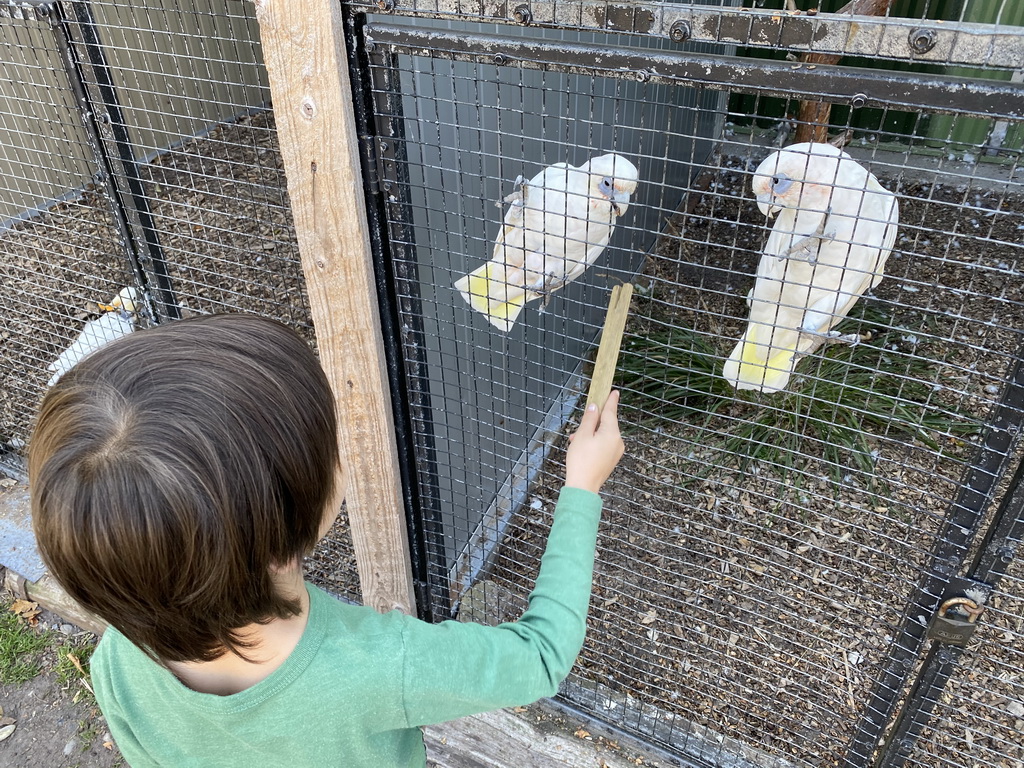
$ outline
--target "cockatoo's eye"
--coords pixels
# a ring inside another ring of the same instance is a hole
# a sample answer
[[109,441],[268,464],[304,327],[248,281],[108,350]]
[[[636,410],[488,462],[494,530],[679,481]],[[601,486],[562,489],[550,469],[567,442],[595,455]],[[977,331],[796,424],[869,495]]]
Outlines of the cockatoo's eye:
[[792,180],[784,174],[777,174],[772,177],[772,188],[773,194],[779,195],[784,194],[788,191],[792,184]]
[[611,179],[607,177],[602,179],[599,185],[599,189],[601,193],[607,196],[611,195],[613,191],[613,184]]

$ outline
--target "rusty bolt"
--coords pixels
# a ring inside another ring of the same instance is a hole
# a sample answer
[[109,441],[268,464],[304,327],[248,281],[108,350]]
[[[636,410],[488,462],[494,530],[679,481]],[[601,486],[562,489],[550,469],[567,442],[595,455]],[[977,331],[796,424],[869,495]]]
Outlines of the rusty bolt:
[[390,12],[394,10],[395,6],[395,0],[376,0],[376,6],[380,11],[385,12]]
[[681,20],[675,22],[670,29],[669,34],[670,39],[676,43],[682,43],[688,40],[691,36],[691,29],[689,23]]
[[909,35],[909,44],[912,51],[918,54],[923,54],[929,52],[936,44],[937,40],[935,30],[925,29],[913,29]]
[[524,25],[529,25],[532,20],[532,13],[527,5],[518,5],[513,12],[513,18],[515,22]]

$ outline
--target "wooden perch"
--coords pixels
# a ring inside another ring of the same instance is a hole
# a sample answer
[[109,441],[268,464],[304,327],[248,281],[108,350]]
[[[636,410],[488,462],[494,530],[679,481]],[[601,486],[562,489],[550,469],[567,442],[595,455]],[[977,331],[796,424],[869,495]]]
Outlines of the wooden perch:
[[[831,108],[831,103],[824,101],[802,101],[798,117],[794,143],[811,142],[827,143]],[[894,0],[851,0],[836,12],[836,14],[870,15],[883,16],[887,14]],[[833,65],[838,63],[842,57],[834,54],[805,53],[801,58],[803,62],[814,65],[823,64]]]

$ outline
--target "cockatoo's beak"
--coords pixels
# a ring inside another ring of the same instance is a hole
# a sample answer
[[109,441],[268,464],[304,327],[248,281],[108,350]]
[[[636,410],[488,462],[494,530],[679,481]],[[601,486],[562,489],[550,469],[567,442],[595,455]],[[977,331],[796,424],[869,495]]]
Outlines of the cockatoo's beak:
[[630,194],[626,192],[622,192],[614,191],[609,198],[613,212],[616,216],[620,216],[627,210],[630,199]]
[[756,197],[759,210],[769,219],[773,217],[782,207],[771,205],[771,192],[767,192]]

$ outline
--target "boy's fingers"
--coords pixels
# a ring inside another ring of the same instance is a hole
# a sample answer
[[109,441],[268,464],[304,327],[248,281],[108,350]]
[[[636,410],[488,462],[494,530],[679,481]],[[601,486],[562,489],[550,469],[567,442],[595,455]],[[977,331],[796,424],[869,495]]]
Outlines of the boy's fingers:
[[606,401],[601,416],[602,423],[617,423],[617,411],[619,402],[620,394],[618,390],[613,390]]
[[577,432],[581,432],[585,431],[591,433],[595,432],[599,421],[599,415],[596,404],[590,404],[585,410]]

